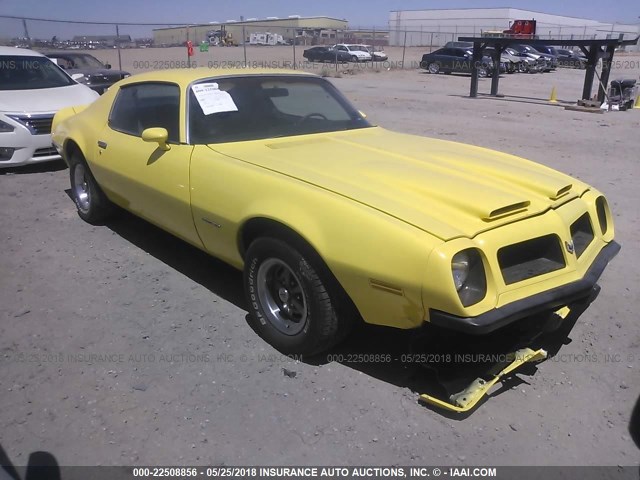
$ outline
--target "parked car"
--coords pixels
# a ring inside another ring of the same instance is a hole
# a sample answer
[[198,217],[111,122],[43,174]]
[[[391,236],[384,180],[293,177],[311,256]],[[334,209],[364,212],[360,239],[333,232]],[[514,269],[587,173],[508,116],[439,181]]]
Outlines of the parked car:
[[98,95],[87,87],[77,83],[45,56],[30,50],[11,47],[0,47],[0,168],[20,166],[33,163],[60,159],[60,155],[53,147],[50,134],[53,116],[59,108],[91,103]]
[[[71,192],[81,219],[97,224],[112,214],[114,203],[244,271],[244,283],[251,326],[281,352],[311,354],[322,351],[344,338],[355,321],[407,329],[431,325],[481,336],[524,318],[593,301],[598,288],[596,282],[619,247],[614,240],[613,216],[603,195],[581,181],[521,158],[474,146],[398,133],[374,126],[326,79],[299,71],[230,69],[214,70],[181,69],[143,73],[119,82],[89,107],[61,110],[54,119],[54,141],[70,168]],[[540,331],[548,327],[540,318]]]
[[508,46],[508,47],[538,61],[538,65],[541,71],[545,72],[549,72],[556,67],[552,67],[552,57],[549,55],[538,51],[534,48],[529,45],[519,44],[512,44]]
[[556,69],[558,65],[558,58],[557,51],[554,46],[550,46],[543,44],[539,44],[535,44],[530,46],[536,49],[537,51],[549,56],[550,61],[552,69]]
[[[523,65],[523,58],[503,50],[501,54],[501,72],[513,73],[518,72],[526,71]],[[472,53],[474,47],[472,42],[450,41],[446,43],[444,48],[462,48]],[[483,55],[493,59],[493,47],[484,47]]]
[[348,53],[350,57],[350,61],[355,62],[372,61],[372,55],[368,51],[364,51],[359,48],[359,46],[351,44],[337,44],[332,47],[336,49]]
[[451,41],[450,41],[445,44],[443,48],[461,48],[469,50],[474,48],[473,43],[473,42]]
[[583,55],[577,53],[567,49],[557,49],[558,62],[558,66],[560,67],[577,68],[582,69],[586,68],[587,62],[587,58]]
[[[442,48],[433,52],[423,55],[419,66],[433,74],[441,73],[465,73],[470,74],[472,69],[472,51],[461,48]],[[478,75],[482,77],[492,76],[493,62],[491,58],[485,55],[478,66]]]
[[388,56],[385,52],[381,50],[377,50],[371,45],[357,45],[356,47],[371,54],[373,61],[384,61],[388,60]]
[[525,73],[536,73],[544,71],[546,67],[546,63],[545,59],[541,57],[535,58],[531,56],[525,52],[520,52],[512,48],[508,47],[503,51],[508,55],[515,59],[519,59],[521,61],[518,64],[518,71]]
[[303,57],[312,62],[347,62],[351,61],[351,53],[329,47],[323,46],[317,46],[305,50],[303,53]]
[[86,85],[93,90],[100,94],[116,82],[131,75],[129,72],[112,69],[110,64],[103,64],[96,58],[89,54],[64,51],[62,52],[48,52],[44,54],[57,63],[59,67],[63,69],[75,80]]
[[520,55],[527,58],[534,60],[536,63],[536,70],[540,72],[545,72],[550,71],[550,66],[548,61],[546,57],[542,55],[542,53],[538,52],[533,49],[526,48],[526,46],[517,44],[511,44],[506,48],[516,51]]
[[[522,60],[520,57],[512,55],[505,51],[502,51],[500,56],[501,68],[501,72],[514,73],[521,71],[521,66]],[[491,47],[486,47],[483,53],[487,56],[493,60],[494,56],[495,49]]]

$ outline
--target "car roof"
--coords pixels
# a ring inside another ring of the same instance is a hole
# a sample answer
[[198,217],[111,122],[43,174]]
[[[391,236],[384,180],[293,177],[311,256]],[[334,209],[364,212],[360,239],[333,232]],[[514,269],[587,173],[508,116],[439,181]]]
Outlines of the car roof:
[[448,47],[441,47],[440,50],[445,49],[449,50],[466,51],[470,50],[469,48],[465,47],[455,47],[452,46]]
[[43,57],[44,55],[29,49],[12,47],[0,47],[0,55],[22,56]]
[[262,75],[279,76],[294,76],[317,77],[317,75],[300,71],[283,69],[263,69],[241,68],[222,68],[218,69],[205,67],[203,68],[180,69],[153,71],[133,75],[120,82],[120,86],[142,82],[168,82],[175,83],[185,88],[193,82],[210,78],[234,76],[258,76]]
[[43,51],[45,52],[41,52],[46,56],[90,56],[94,56],[89,53],[84,52],[62,51]]

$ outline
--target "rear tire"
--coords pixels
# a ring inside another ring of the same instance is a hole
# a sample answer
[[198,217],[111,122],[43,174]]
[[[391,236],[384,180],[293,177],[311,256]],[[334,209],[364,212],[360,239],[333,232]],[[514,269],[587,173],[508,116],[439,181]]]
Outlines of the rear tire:
[[296,354],[313,355],[328,349],[344,337],[344,328],[340,328],[335,295],[329,295],[333,289],[329,280],[306,258],[296,249],[279,239],[268,237],[260,237],[252,242],[246,253],[244,275],[245,292],[249,308],[250,323],[259,335],[278,350],[286,354]]
[[113,205],[108,199],[96,181],[89,168],[85,160],[80,153],[76,152],[71,155],[70,162],[70,180],[72,196],[77,208],[78,214],[84,221],[95,225],[101,223],[113,214],[114,209]]
[[439,73],[440,69],[439,63],[433,62],[429,64],[428,64],[427,68],[428,70],[431,74],[435,74]]

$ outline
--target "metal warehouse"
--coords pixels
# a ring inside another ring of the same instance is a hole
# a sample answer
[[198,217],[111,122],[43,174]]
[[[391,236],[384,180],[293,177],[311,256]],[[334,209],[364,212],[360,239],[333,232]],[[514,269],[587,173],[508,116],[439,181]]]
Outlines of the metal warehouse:
[[248,43],[250,35],[265,32],[282,36],[283,40],[288,43],[296,39],[302,43],[312,43],[313,39],[318,43],[326,43],[322,40],[330,41],[336,38],[337,33],[348,28],[347,20],[324,16],[304,17],[293,15],[286,18],[268,17],[264,19],[253,18],[241,21],[228,20],[220,22],[216,21],[203,24],[153,29],[154,45],[182,45],[188,40],[198,43],[209,41],[211,32],[224,30],[237,44],[243,43],[243,38]]
[[[618,38],[621,33],[625,39],[635,38],[640,32],[640,24],[613,24],[582,18],[549,14],[540,12],[513,8],[470,8],[468,9],[439,9],[391,11],[389,15],[390,44],[413,46],[442,46],[448,41],[456,40],[458,36],[479,36],[487,31],[506,30],[515,19],[528,20],[535,19],[537,23],[537,34],[541,38],[572,39],[595,39]],[[637,45],[630,48],[638,49]]]

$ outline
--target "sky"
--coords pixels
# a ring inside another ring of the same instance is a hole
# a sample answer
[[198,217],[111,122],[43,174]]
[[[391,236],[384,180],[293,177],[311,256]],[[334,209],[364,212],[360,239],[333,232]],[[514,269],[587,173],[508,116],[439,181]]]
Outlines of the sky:
[[[510,7],[610,22],[631,23],[640,23],[640,0],[617,0],[612,3],[592,0],[538,0],[534,2],[521,0],[391,0],[321,0],[317,1],[285,0],[189,0],[188,4],[174,0],[110,0],[102,1],[82,0],[0,0],[0,15],[10,15],[54,19],[113,22],[203,23],[233,19],[274,16],[285,17],[292,15],[311,16],[322,15],[348,19],[350,27],[371,26],[387,27],[390,10],[449,8],[475,8]],[[36,38],[48,38],[55,34],[64,39],[70,35],[113,34],[112,27],[99,27],[88,25],[62,25],[38,22],[28,22],[30,36]],[[20,21],[0,18],[0,37],[22,35],[22,25]],[[134,36],[151,36],[151,27],[123,27],[120,33],[128,33]]]

